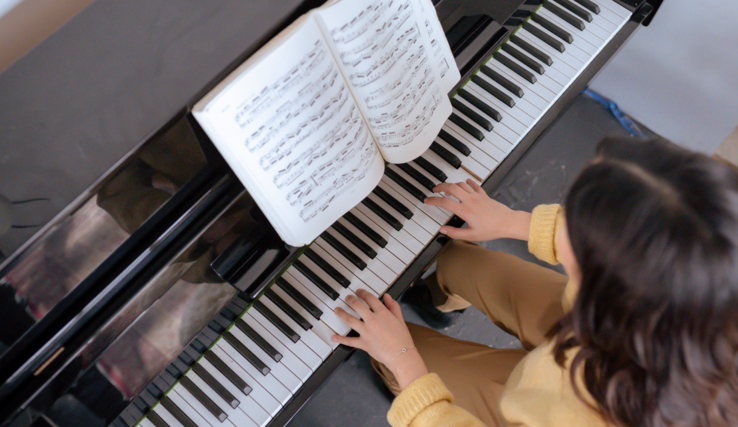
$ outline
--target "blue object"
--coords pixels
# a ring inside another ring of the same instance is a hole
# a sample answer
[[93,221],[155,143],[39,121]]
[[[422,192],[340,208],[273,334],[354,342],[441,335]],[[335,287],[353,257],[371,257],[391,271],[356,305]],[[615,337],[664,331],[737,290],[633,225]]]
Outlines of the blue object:
[[606,108],[630,134],[639,137],[644,137],[646,136],[640,129],[637,124],[630,119],[619,107],[616,103],[587,88],[582,92]]

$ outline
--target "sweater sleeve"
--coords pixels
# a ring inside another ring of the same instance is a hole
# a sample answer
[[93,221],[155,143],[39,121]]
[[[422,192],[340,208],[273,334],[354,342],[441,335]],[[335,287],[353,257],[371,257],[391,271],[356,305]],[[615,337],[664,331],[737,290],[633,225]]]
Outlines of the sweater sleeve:
[[551,205],[540,205],[535,208],[532,213],[528,245],[529,251],[538,258],[551,264],[557,264],[560,262],[557,257],[556,248],[555,244],[557,235],[563,226],[564,220],[563,212],[560,205],[555,204]]
[[389,423],[394,427],[484,427],[484,424],[470,413],[453,404],[453,397],[451,393],[445,386],[439,376],[433,372],[416,380],[402,391],[395,399],[387,416]]

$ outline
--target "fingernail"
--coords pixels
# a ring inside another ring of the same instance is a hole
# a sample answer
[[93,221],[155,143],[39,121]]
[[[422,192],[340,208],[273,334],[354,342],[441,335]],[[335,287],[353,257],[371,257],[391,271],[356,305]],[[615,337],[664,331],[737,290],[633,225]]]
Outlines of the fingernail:
[[333,336],[331,337],[332,341],[337,342],[338,340],[336,336]]
[[441,228],[439,231],[440,233],[445,234],[447,233],[447,230],[445,228]]
[[424,201],[424,203],[427,203],[429,199],[430,198],[425,198]]

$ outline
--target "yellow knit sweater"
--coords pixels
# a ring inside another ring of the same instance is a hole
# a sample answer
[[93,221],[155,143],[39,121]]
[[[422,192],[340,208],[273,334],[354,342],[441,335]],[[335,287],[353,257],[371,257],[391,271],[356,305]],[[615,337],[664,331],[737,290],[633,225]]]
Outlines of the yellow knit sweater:
[[[551,427],[608,426],[595,411],[576,396],[571,385],[568,366],[563,368],[556,364],[551,353],[553,343],[547,342],[530,352],[517,366],[511,374],[499,402],[502,425],[534,427]],[[436,374],[430,373],[416,380],[397,396],[388,414],[388,420],[393,427],[475,427],[484,425],[475,416],[453,404],[453,396]],[[540,205],[533,212],[528,245],[530,252],[540,259],[553,264],[558,263],[555,245],[556,235],[563,225],[564,219],[559,205]],[[565,310],[570,310],[577,292],[576,284],[568,282],[562,302]],[[586,391],[580,383],[580,390]]]

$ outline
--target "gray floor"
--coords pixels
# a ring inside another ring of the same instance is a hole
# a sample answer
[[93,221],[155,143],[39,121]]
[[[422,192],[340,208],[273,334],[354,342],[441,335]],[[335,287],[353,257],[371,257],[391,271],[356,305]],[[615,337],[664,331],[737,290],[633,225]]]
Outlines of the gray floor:
[[[598,104],[585,96],[580,96],[538,140],[515,166],[494,193],[493,197],[515,209],[529,211],[539,204],[561,202],[568,186],[593,156],[595,145],[603,137],[609,135],[629,136],[612,116]],[[332,376],[323,387],[291,422],[289,426],[353,426],[372,427],[387,426],[386,414],[390,406],[392,397],[371,368],[367,354],[360,351],[354,353]],[[471,307],[458,317],[452,325],[440,331],[447,335],[484,344],[498,348],[519,348],[519,341],[493,325],[488,318],[479,311]],[[536,260],[528,253],[526,243],[504,239],[495,241],[484,242],[485,247],[514,254],[524,259],[544,265]],[[407,321],[427,326],[411,309],[403,305],[403,313]]]

